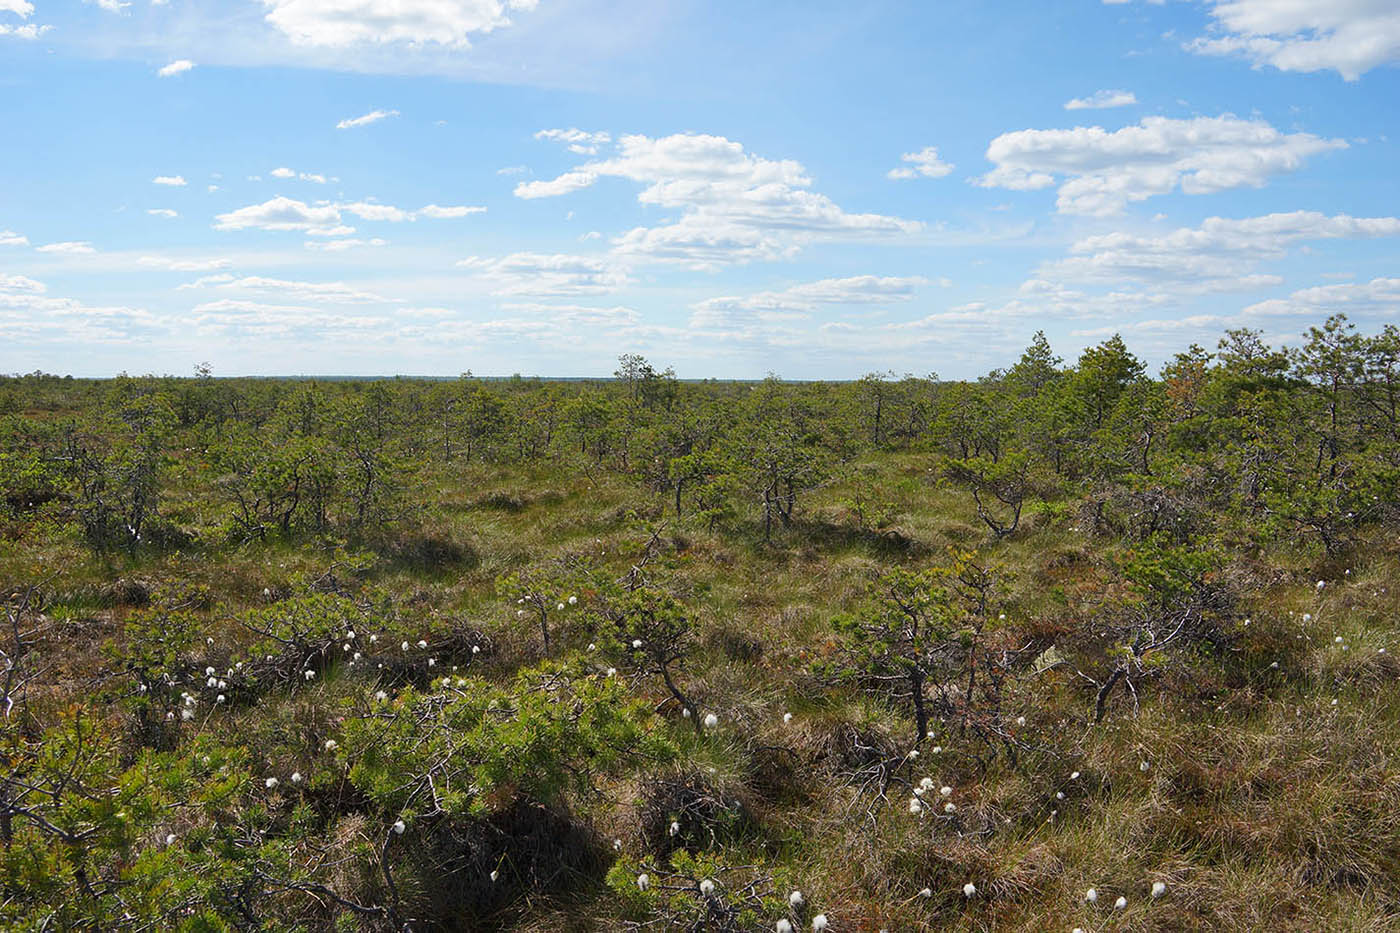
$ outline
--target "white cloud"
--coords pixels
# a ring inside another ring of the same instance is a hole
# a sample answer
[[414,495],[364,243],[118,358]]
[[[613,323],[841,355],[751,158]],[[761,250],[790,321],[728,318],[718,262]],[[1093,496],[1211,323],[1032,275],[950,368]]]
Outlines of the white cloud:
[[459,261],[458,266],[470,269],[493,286],[493,293],[499,295],[567,296],[608,293],[623,287],[630,281],[624,270],[605,258],[565,254],[547,254],[520,252],[496,259],[473,257]]
[[1266,300],[1246,307],[1242,313],[1246,315],[1265,316],[1308,316],[1317,318],[1334,313],[1395,315],[1400,312],[1400,278],[1382,277],[1363,283],[1348,283],[1319,286],[1293,292],[1288,298]]
[[190,272],[210,271],[229,268],[233,264],[227,259],[177,259],[172,257],[158,256],[143,256],[137,259],[138,266],[169,271]]
[[29,245],[29,241],[27,237],[12,231],[6,230],[0,230],[0,246],[25,246]]
[[88,241],[63,241],[44,245],[36,247],[37,252],[65,254],[90,254],[96,252],[95,248]]
[[33,5],[27,0],[0,0],[0,12],[5,12],[12,13],[22,18],[27,18],[33,13],[34,9]]
[[350,233],[354,230],[343,226],[339,209],[333,205],[312,206],[296,200],[278,196],[260,204],[246,206],[230,212],[217,215],[215,229],[226,230],[257,229],[276,231],[303,231],[321,235],[341,235],[340,231]]
[[612,141],[608,132],[588,132],[575,128],[568,129],[545,129],[534,134],[536,139],[547,140],[565,144],[570,152],[583,155],[596,155],[600,147]]
[[1272,175],[1299,169],[1310,155],[1347,147],[1345,140],[1325,139],[1306,133],[1283,134],[1263,120],[1243,120],[1228,114],[1213,118],[1174,119],[1148,116],[1139,124],[1111,132],[1097,126],[1060,130],[1023,130],[1004,134],[991,141],[986,157],[997,166],[976,182],[985,187],[1031,190],[1053,186],[1058,178],[1067,179],[1059,186],[1057,206],[1061,212],[1104,216],[1121,212],[1127,204],[1178,189],[1187,194],[1205,194],[1242,186],[1262,187]]
[[857,305],[876,306],[911,300],[919,288],[930,283],[923,277],[883,277],[864,275],[844,278],[831,278],[795,285],[779,291],[766,291],[740,297],[720,297],[704,300],[693,305],[692,326],[726,326],[734,322],[733,314],[755,313],[763,316],[804,317],[824,305]]
[[1043,266],[1037,275],[1046,279],[1097,280],[1131,280],[1173,283],[1181,290],[1192,292],[1237,290],[1279,283],[1279,277],[1255,273],[1259,262],[1283,258],[1291,247],[1310,240],[1369,238],[1400,235],[1400,217],[1358,218],[1343,214],[1330,216],[1317,212],[1298,211],[1238,219],[1211,217],[1195,228],[1181,228],[1160,236],[1144,236],[1120,232],[1081,239],[1071,247],[1072,257]]
[[163,78],[175,76],[190,71],[196,66],[192,61],[185,59],[173,61],[157,70],[157,75]]
[[353,238],[320,241],[306,241],[303,246],[308,249],[325,252],[338,252],[360,247],[378,247],[387,245],[387,241],[381,238],[362,239]]
[[927,147],[920,151],[902,155],[900,160],[910,164],[892,169],[887,174],[888,178],[896,180],[910,179],[921,176],[934,178],[943,177],[951,173],[955,166],[941,160],[936,147]]
[[391,205],[381,204],[370,202],[352,202],[338,206],[343,210],[353,214],[364,220],[392,222],[396,223],[414,220],[414,213]]
[[53,28],[51,25],[26,24],[22,25],[0,24],[0,36],[10,36],[21,39],[30,40],[35,40]]
[[280,179],[296,179],[321,184],[327,183],[327,178],[323,174],[315,173],[299,172],[284,166],[271,170],[268,174],[272,177]]
[[178,288],[183,289],[196,289],[208,287],[246,292],[262,295],[270,295],[294,301],[312,301],[344,304],[367,303],[384,303],[392,300],[377,294],[357,289],[339,281],[320,283],[278,279],[260,276],[247,276],[239,278],[225,275],[205,276]]
[[519,183],[514,190],[515,197],[525,199],[532,199],[565,195],[588,187],[596,182],[598,175],[590,171],[572,171],[563,174],[554,179]]
[[528,167],[523,165],[516,165],[503,167],[496,171],[496,175],[512,175],[529,173]]
[[265,19],[298,45],[341,47],[364,43],[385,43],[436,44],[451,47],[467,47],[472,34],[487,33],[510,24],[510,12],[529,12],[537,6],[537,0],[262,0],[269,11]]
[[122,2],[122,0],[90,0],[100,8],[111,13],[120,13],[131,5],[129,2]]
[[154,216],[158,216],[168,218],[174,218],[179,216],[176,210],[165,208],[156,208],[152,209],[147,209],[146,214]]
[[385,204],[363,201],[340,203],[323,202],[312,205],[294,199],[278,196],[261,204],[249,205],[231,212],[217,215],[215,228],[223,230],[260,229],[275,231],[303,231],[314,236],[341,237],[354,232],[354,228],[342,224],[342,212],[351,214],[365,221],[398,223],[415,221],[421,217],[436,219],[458,218],[486,211],[485,207],[428,205],[416,211]]
[[1100,90],[1085,98],[1075,98],[1068,101],[1063,105],[1065,110],[1104,109],[1134,105],[1138,103],[1134,93],[1130,91],[1111,89],[1109,90]]
[[358,117],[343,119],[337,123],[336,128],[341,129],[354,128],[372,124],[387,118],[399,116],[399,110],[381,110],[377,109]]
[[619,177],[643,184],[638,197],[640,204],[680,211],[679,218],[663,226],[630,230],[615,241],[615,253],[642,260],[679,262],[698,267],[793,255],[807,241],[818,236],[850,238],[913,233],[923,228],[921,223],[881,215],[847,213],[827,197],[807,190],[813,184],[800,163],[790,160],[774,161],[747,153],[741,144],[722,137],[696,134],[678,134],[658,139],[633,134],[619,138],[615,157],[587,163],[550,181],[523,183],[514,190],[521,199],[556,196],[588,187],[603,177]]
[[1187,47],[1203,54],[1240,55],[1259,65],[1270,65],[1284,71],[1311,72],[1330,69],[1338,72],[1345,80],[1354,81],[1372,68],[1400,62],[1400,7],[1392,0],[1217,0],[1212,9],[1214,36],[1189,42]]
[[25,277],[0,275],[0,346],[10,347],[28,344],[52,346],[55,342],[69,342],[87,349],[99,344],[110,345],[130,340],[141,333],[153,330],[154,320],[148,311],[124,307],[90,306],[69,298],[49,297],[44,283]]
[[46,286],[42,283],[26,276],[0,273],[0,293],[12,293],[21,292],[35,294],[43,294],[46,290]]
[[488,208],[481,206],[441,206],[434,204],[430,204],[417,211],[417,216],[439,219],[453,219],[486,212]]
[[183,176],[176,175],[174,176],[157,176],[152,179],[152,183],[158,185],[178,187],[185,186],[187,183]]

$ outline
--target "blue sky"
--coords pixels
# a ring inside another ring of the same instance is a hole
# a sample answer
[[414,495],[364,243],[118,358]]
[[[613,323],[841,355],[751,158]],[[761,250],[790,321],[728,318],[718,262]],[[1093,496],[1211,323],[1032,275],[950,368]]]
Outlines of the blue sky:
[[609,374],[619,352],[640,352],[684,376],[850,378],[873,370],[969,377],[1010,362],[1039,328],[1065,358],[1117,331],[1149,361],[1243,325],[1285,343],[1338,309],[1368,330],[1395,321],[1400,304],[1400,111],[1400,6],[1391,0],[1022,3],[614,0],[0,0],[0,370],[187,373],[204,360],[219,374]]

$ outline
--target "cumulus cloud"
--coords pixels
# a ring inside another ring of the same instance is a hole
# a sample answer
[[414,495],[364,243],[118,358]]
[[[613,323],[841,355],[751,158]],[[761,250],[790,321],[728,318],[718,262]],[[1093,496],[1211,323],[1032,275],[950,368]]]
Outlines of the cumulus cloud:
[[1061,212],[1104,216],[1121,212],[1127,204],[1179,189],[1186,194],[1205,194],[1238,187],[1262,187],[1272,175],[1299,169],[1310,156],[1348,146],[1341,139],[1325,139],[1306,133],[1284,134],[1263,120],[1243,120],[1229,114],[1213,118],[1174,119],[1148,116],[1139,124],[1111,132],[1097,126],[1058,130],[1022,130],[1004,134],[991,141],[986,156],[996,167],[976,181],[979,185],[1029,191],[1055,185],[1060,178],[1057,206]]
[[67,342],[89,347],[98,342],[119,342],[153,330],[154,318],[146,310],[117,306],[91,306],[70,298],[48,296],[45,284],[24,276],[0,275],[0,342],[10,347],[29,342],[42,343]]
[[192,61],[185,59],[173,61],[157,70],[157,75],[163,78],[175,76],[190,71],[196,66]]
[[430,204],[416,211],[418,216],[439,219],[454,219],[487,212],[487,208],[482,206],[441,206],[434,204]]
[[1065,110],[1106,109],[1134,105],[1137,101],[1134,92],[1122,90],[1100,90],[1087,97],[1071,99],[1064,104]]
[[575,128],[568,129],[548,129],[539,131],[535,135],[536,139],[558,142],[566,145],[570,152],[585,155],[596,155],[601,147],[612,140],[608,132],[588,132]]
[[1300,211],[1238,219],[1211,217],[1195,228],[1181,228],[1159,236],[1145,236],[1121,232],[1083,238],[1071,247],[1071,257],[1041,267],[1040,277],[1076,280],[1129,280],[1173,283],[1188,291],[1231,291],[1278,283],[1279,277],[1255,272],[1259,262],[1284,258],[1291,247],[1306,241],[1400,236],[1400,217],[1359,218],[1344,214],[1329,216],[1318,212]]
[[356,238],[347,238],[318,241],[306,241],[303,246],[308,249],[325,252],[336,252],[365,247],[378,247],[386,245],[388,241],[381,238],[360,239]]
[[1310,72],[1333,69],[1347,81],[1355,81],[1372,68],[1400,62],[1400,7],[1392,0],[1327,0],[1323,2],[1301,2],[1297,0],[1217,0],[1211,9],[1214,35],[1189,42],[1187,47],[1202,54],[1243,56],[1257,66],[1268,65],[1285,71]]
[[0,36],[8,36],[28,40],[35,40],[53,28],[51,25],[27,24],[20,25],[6,24],[0,24]]
[[509,25],[511,12],[531,12],[537,5],[537,0],[262,0],[268,11],[265,19],[297,45],[343,47],[363,43],[387,43],[434,44],[451,47],[467,47],[472,34],[484,34]]
[[163,256],[143,256],[137,259],[138,266],[169,271],[190,272],[210,271],[229,268],[232,264],[230,260],[221,258],[209,259],[180,259]]
[[46,286],[42,283],[26,276],[0,273],[0,292],[40,294],[46,292]]
[[233,290],[262,295],[269,295],[293,301],[312,301],[345,304],[368,303],[383,303],[391,300],[377,294],[358,289],[341,282],[311,282],[279,279],[260,276],[235,277],[226,275],[204,277],[180,287],[180,289],[197,289],[211,287],[227,290]]
[[342,225],[340,210],[334,205],[311,205],[289,198],[278,196],[260,204],[246,206],[227,213],[217,215],[215,229],[226,230],[259,229],[274,231],[300,231],[324,235],[338,235],[351,233],[353,229]]
[[847,238],[908,234],[923,229],[920,223],[876,214],[849,214],[827,197],[809,190],[812,181],[801,164],[791,160],[770,160],[746,152],[741,144],[719,136],[684,133],[660,138],[632,135],[619,138],[614,157],[586,163],[552,180],[523,183],[514,190],[521,199],[556,196],[587,188],[603,177],[623,178],[644,185],[637,198],[641,204],[680,212],[678,219],[654,228],[638,227],[616,239],[613,251],[637,260],[672,261],[700,267],[793,255],[807,241],[818,236]]
[[890,170],[887,174],[888,178],[896,180],[912,179],[920,176],[936,178],[945,176],[952,172],[955,166],[941,160],[936,147],[927,147],[920,151],[902,155],[900,160],[907,164]]
[[732,315],[752,313],[772,317],[805,317],[822,306],[839,305],[856,305],[875,306],[911,300],[919,288],[930,283],[925,277],[885,277],[863,275],[843,278],[831,278],[795,285],[783,290],[759,292],[745,296],[729,296],[707,299],[692,306],[695,313],[691,320],[692,326],[722,326],[733,322]]
[[88,241],[66,241],[52,243],[36,247],[37,252],[63,254],[88,254],[95,253],[96,249]]
[[10,230],[0,230],[0,246],[25,246],[29,245],[29,241],[27,237]]
[[337,123],[336,129],[344,129],[355,128],[372,124],[390,117],[395,117],[399,115],[399,110],[383,110],[377,109],[357,117],[343,119]]
[[1266,300],[1246,307],[1242,313],[1248,316],[1304,316],[1317,318],[1334,313],[1394,315],[1400,312],[1400,278],[1382,277],[1363,283],[1344,283],[1319,286],[1296,291],[1286,298]]
[[278,196],[260,204],[249,205],[227,213],[217,215],[215,228],[222,230],[260,229],[272,231],[300,231],[316,236],[341,237],[354,232],[354,228],[343,224],[343,213],[351,214],[363,220],[381,222],[410,222],[422,217],[433,219],[458,218],[485,211],[485,207],[428,205],[416,211],[385,204],[364,201],[340,203],[324,202],[310,205],[299,200]]
[[625,271],[606,258],[566,254],[545,254],[529,252],[520,252],[499,258],[470,257],[456,263],[460,267],[470,269],[492,286],[493,293],[499,295],[569,296],[609,293],[624,287],[630,281]]
[[296,179],[321,184],[328,183],[325,175],[317,173],[298,172],[288,167],[282,166],[269,171],[269,176],[280,179]]
[[543,180],[519,183],[514,190],[515,197],[525,199],[531,199],[560,196],[589,187],[597,181],[598,175],[590,171],[570,171],[550,180]]
[[152,179],[153,184],[176,187],[186,186],[187,182],[181,175],[167,176],[161,175]]
[[0,12],[5,12],[12,13],[22,18],[27,18],[33,13],[34,9],[33,5],[27,0],[0,0]]

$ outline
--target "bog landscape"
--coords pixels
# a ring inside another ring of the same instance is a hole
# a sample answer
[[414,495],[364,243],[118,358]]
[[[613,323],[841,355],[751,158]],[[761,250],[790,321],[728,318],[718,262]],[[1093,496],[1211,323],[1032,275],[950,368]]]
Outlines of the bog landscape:
[[567,383],[531,379],[349,382],[135,378],[101,382],[32,375],[3,383],[3,462],[5,626],[4,920],[18,928],[582,929],[1039,928],[1381,929],[1390,926],[1400,854],[1396,608],[1400,403],[1400,331],[1361,335],[1337,316],[1285,355],[1246,330],[1180,353],[1154,378],[1118,338],[1089,349],[1067,368],[1038,337],[1014,364],[973,383],[872,375],[844,384],[681,382],[638,356],[623,356],[614,379]]

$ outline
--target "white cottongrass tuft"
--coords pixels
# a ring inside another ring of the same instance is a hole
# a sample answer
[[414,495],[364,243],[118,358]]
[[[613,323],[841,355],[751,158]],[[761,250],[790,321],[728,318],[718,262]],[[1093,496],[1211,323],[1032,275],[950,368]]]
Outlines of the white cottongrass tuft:
[[275,777],[268,777],[264,782],[266,789],[273,789],[277,787],[279,783],[278,779]]
[[291,782],[295,785],[297,785],[301,783],[303,779],[302,775],[298,772],[293,772],[290,778]]
[[637,885],[640,891],[644,892],[648,890],[650,885],[650,879],[648,874],[642,873],[637,878]]
[[402,835],[406,829],[406,824],[404,820],[398,819],[392,826],[393,832],[398,835]]
[[569,605],[573,605],[577,603],[577,595],[570,595],[567,601]]
[[1119,896],[1114,903],[1114,909],[1118,910],[1122,910],[1126,909],[1127,905],[1126,897],[1122,896]]
[[1160,880],[1153,883],[1151,890],[1151,898],[1159,898],[1165,894],[1166,890],[1166,884]]
[[165,844],[168,846],[172,846],[176,843],[177,839],[176,834],[170,833],[165,838]]
[[957,808],[955,804],[950,801],[944,804],[944,812],[950,814],[956,812]]
[[918,892],[918,897],[928,898],[932,897],[932,889],[927,887]]
[[801,891],[796,889],[789,893],[788,902],[791,908],[799,910],[804,903],[804,897]]
[[706,728],[713,728],[718,726],[719,722],[718,716],[713,713],[708,713],[704,718],[703,723]]
[[775,926],[775,933],[793,933],[793,928],[791,923],[786,919],[779,919]]
[[965,897],[970,898],[976,895],[977,889],[974,883],[968,882],[963,886],[962,890]]
[[499,874],[498,870],[494,870],[489,874],[490,879],[493,883],[498,880]]
[[818,933],[827,929],[828,925],[828,920],[825,914],[818,914],[812,918],[812,930]]
[[699,887],[700,893],[703,895],[708,896],[713,894],[716,886],[712,879],[705,879],[700,882]]
[[673,837],[679,834],[681,828],[679,822],[675,821],[671,821],[669,828],[669,835]]
[[1091,887],[1086,892],[1084,896],[1084,901],[1091,904],[1096,903],[1098,899],[1097,890]]
[[631,644],[633,649],[640,649],[643,645],[643,641],[640,639],[634,639]]
[[785,724],[791,722],[793,718],[793,714],[790,712],[785,712],[783,715],[783,721]]
[[429,646],[426,640],[422,640],[420,639],[417,643],[417,647],[421,649],[425,649]]
[[337,740],[332,739],[327,739],[324,744],[325,751],[334,751],[338,746]]

